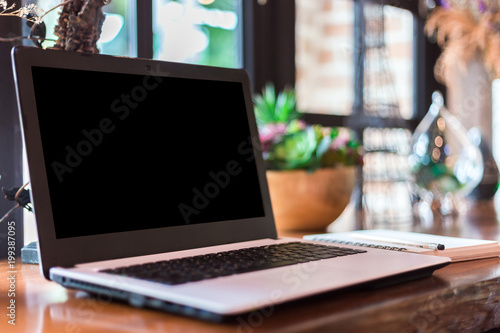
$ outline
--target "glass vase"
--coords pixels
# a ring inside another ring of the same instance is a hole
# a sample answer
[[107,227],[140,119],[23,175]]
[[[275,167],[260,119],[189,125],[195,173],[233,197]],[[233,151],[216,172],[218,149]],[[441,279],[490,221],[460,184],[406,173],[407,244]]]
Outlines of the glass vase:
[[416,129],[412,137],[412,152],[409,159],[409,163],[418,189],[418,196],[429,204],[434,211],[444,215],[448,215],[458,212],[456,208],[456,202],[471,192],[481,181],[483,173],[483,162],[480,150],[471,142],[466,130],[454,116],[445,107],[443,97],[440,92],[434,92],[432,98],[432,103],[428,112]]

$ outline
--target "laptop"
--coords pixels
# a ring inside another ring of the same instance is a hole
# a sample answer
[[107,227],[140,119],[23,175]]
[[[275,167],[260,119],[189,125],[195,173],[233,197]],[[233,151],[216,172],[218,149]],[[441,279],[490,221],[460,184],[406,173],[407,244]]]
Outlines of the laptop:
[[451,261],[447,258],[347,246],[340,248],[330,244],[277,236],[258,137],[249,78],[244,70],[42,49],[21,46],[13,49],[12,55],[23,136],[28,161],[32,201],[37,225],[40,267],[45,277],[67,287],[128,302],[134,306],[155,308],[211,320],[223,320],[305,297],[356,287],[380,286],[428,276]]

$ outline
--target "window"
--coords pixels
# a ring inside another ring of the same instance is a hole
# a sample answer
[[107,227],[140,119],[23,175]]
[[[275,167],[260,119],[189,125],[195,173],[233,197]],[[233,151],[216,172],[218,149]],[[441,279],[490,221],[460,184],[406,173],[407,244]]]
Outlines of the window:
[[155,59],[184,62],[207,65],[235,68],[242,67],[242,47],[241,0],[183,0],[179,1],[165,0],[155,0],[153,8],[153,53]]
[[[143,50],[145,45],[153,45],[152,57],[156,59],[235,68],[243,67],[242,50],[242,0],[154,0],[152,4],[148,1],[121,0],[111,2],[103,7],[103,11],[106,15],[98,45],[100,52],[104,54],[123,56],[142,56],[148,51]],[[42,46],[49,47],[54,44],[56,37],[53,32],[57,22],[59,10],[55,10],[43,18],[47,28],[47,40]],[[42,9],[46,11],[60,3],[55,0],[37,0],[36,4]],[[145,15],[150,15],[142,23],[138,27],[138,20]],[[150,25],[152,30],[145,29],[144,25]]]
[[[351,114],[354,102],[354,26],[355,22],[354,11],[354,2],[350,0],[338,0],[318,1],[296,0],[296,57],[297,75],[296,82],[298,103],[301,109],[310,112],[326,114],[345,115]],[[398,99],[401,116],[407,120],[414,116],[412,95],[413,91],[413,14],[406,10],[389,6],[384,6],[382,27],[367,26],[367,36],[377,34],[376,28],[383,29],[384,49],[376,45],[366,51],[365,70],[365,79],[369,80],[368,73],[373,78],[384,78],[384,82],[374,80],[365,88],[378,89],[371,95],[384,97],[381,90],[390,90]]]
[[136,24],[134,16],[135,12],[135,5],[134,1],[128,0],[124,0],[120,1],[111,1],[111,3],[103,7],[103,11],[106,13],[106,18],[102,30],[101,36],[98,42],[98,47],[101,53],[105,54],[121,56],[136,56],[136,43],[132,37],[135,36]]

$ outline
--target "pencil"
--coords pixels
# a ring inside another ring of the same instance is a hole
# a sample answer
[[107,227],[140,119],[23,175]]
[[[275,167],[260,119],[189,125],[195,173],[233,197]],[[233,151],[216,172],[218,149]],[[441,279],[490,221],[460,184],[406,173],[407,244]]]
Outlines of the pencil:
[[431,243],[414,241],[402,240],[391,238],[381,237],[377,236],[367,235],[352,233],[350,236],[357,239],[363,240],[380,242],[400,245],[414,247],[430,249],[435,250],[445,250],[445,244]]

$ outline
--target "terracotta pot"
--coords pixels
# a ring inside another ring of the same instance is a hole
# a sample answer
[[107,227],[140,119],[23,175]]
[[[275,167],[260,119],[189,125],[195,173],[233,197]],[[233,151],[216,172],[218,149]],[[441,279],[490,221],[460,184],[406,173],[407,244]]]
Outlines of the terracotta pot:
[[282,230],[295,230],[322,231],[340,215],[349,203],[356,179],[356,167],[340,167],[319,169],[313,172],[308,172],[303,170],[281,171],[267,170],[267,177],[273,211],[277,229]]

